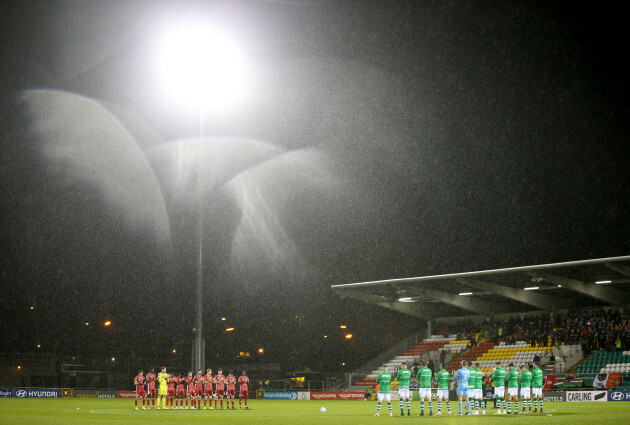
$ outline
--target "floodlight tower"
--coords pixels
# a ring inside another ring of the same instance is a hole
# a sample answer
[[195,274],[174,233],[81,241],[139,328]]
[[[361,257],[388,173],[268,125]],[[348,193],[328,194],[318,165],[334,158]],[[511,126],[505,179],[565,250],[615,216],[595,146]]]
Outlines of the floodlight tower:
[[[239,49],[222,33],[207,23],[187,20],[166,27],[162,33],[157,50],[157,62],[156,66],[163,88],[170,98],[181,106],[199,114],[199,133],[202,137],[205,132],[204,126],[206,114],[217,114],[230,108],[241,100],[246,90],[245,81],[246,67]],[[197,273],[195,285],[195,320],[192,361],[192,370],[205,369],[205,341],[203,337],[203,303],[204,285],[203,266],[204,262],[203,249],[204,230],[203,225],[204,185],[198,182],[196,187],[197,229]],[[196,163],[196,171],[198,175],[203,174],[200,161]]]

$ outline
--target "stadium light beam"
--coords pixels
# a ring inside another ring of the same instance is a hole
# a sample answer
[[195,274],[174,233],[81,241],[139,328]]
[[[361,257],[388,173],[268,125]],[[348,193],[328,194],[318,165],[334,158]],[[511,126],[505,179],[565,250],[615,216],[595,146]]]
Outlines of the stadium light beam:
[[461,296],[466,296],[473,295],[473,293],[471,292],[464,292],[457,294]]
[[610,280],[602,280],[600,281],[596,281],[595,284],[608,284],[613,282]]
[[[195,16],[189,16],[184,19],[165,22],[159,26],[159,34],[156,38],[154,68],[157,75],[159,84],[169,99],[185,110],[199,115],[199,132],[203,134],[205,115],[209,113],[215,115],[220,112],[225,113],[242,100],[247,91],[247,65],[241,50],[234,41],[216,26],[202,20]],[[195,318],[196,332],[193,343],[192,365],[194,370],[204,367],[205,341],[203,337],[203,246],[202,193],[200,184],[197,196],[198,208],[197,215],[198,237],[197,258],[198,256],[197,279],[195,286]]]
[[525,290],[536,290],[541,289],[537,286],[533,287],[527,287],[523,289]]

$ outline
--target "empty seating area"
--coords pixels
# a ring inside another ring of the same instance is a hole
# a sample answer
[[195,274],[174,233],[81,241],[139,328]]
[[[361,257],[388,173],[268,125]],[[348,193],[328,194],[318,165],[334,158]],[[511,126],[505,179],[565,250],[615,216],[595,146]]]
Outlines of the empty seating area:
[[477,360],[480,364],[480,369],[485,373],[492,370],[496,365],[496,361],[501,361],[503,368],[513,362],[516,366],[532,362],[536,354],[541,358],[554,347],[542,348],[544,347],[533,347],[523,341],[518,341],[513,344],[507,344],[503,342],[481,355]]
[[578,373],[627,373],[630,379],[630,351],[607,351],[603,349],[594,354],[594,355],[578,367],[576,371]]
[[[352,385],[358,386],[374,386],[376,383],[376,378],[383,369],[395,375],[400,368],[402,363],[405,362],[410,366],[417,362],[419,357],[433,351],[438,352],[442,350],[447,344],[452,351],[464,349],[465,342],[457,341],[455,335],[447,337],[433,335],[407,350],[403,353],[395,357],[386,363],[380,368],[374,370],[365,377]],[[451,342],[455,342],[451,347]]]

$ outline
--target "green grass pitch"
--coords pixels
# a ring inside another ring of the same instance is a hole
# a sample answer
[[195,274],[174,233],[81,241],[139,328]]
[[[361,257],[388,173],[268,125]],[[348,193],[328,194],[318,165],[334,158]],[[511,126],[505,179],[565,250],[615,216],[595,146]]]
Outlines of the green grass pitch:
[[[134,399],[24,399],[6,398],[0,400],[0,424],[157,424],[341,424],[345,425],[358,424],[421,423],[444,424],[594,424],[625,424],[630,420],[630,402],[557,403],[545,402],[545,414],[511,415],[494,415],[494,409],[489,409],[486,416],[465,416],[417,417],[419,410],[418,402],[412,404],[412,417],[389,417],[386,404],[379,417],[375,417],[376,401],[296,401],[250,400],[250,410],[166,410],[134,411]],[[392,403],[394,415],[400,414],[397,403]],[[326,407],[327,413],[319,412],[322,406]],[[457,409],[457,403],[452,403],[453,408]]]

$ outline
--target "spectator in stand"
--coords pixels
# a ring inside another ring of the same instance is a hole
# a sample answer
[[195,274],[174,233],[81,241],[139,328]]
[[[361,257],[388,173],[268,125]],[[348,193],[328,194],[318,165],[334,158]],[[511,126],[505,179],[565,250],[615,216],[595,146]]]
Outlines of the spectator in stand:
[[536,353],[533,358],[533,362],[536,363],[540,363],[540,357],[538,353]]
[[442,350],[440,354],[440,363],[445,363],[446,351],[444,350]]

